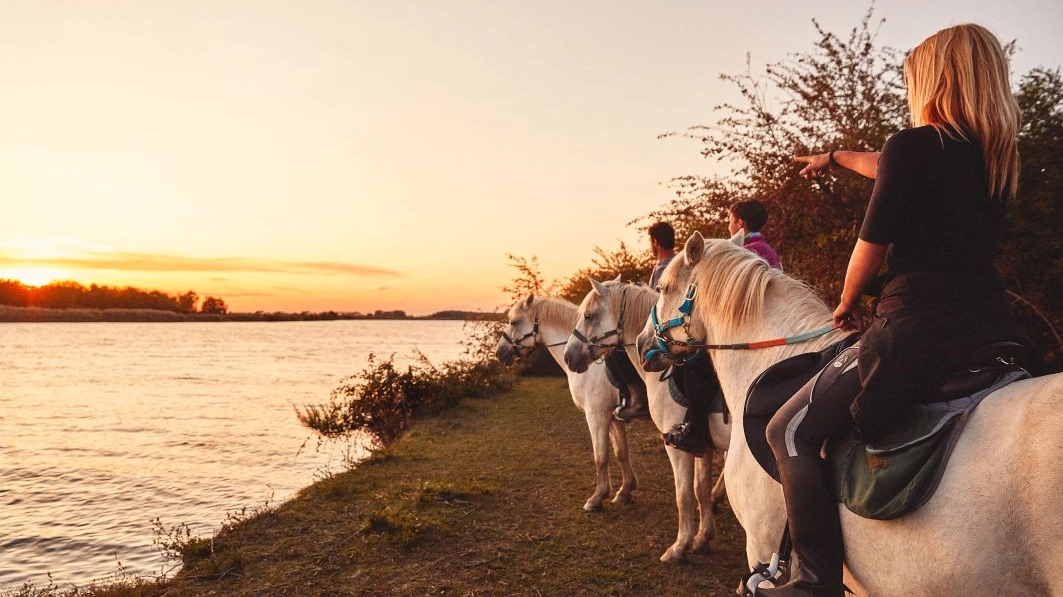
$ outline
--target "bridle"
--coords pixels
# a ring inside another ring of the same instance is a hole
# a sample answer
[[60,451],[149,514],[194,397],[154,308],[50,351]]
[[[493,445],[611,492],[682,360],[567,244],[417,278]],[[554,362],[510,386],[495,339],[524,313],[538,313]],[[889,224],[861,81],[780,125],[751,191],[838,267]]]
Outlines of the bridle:
[[[499,332],[502,338],[516,348],[517,352],[516,358],[519,359],[529,356],[540,345],[539,336],[540,321],[538,311],[536,311],[531,331],[528,332],[516,339],[511,338],[504,330]],[[545,348],[549,348],[564,345],[567,341],[550,344],[542,344]],[[524,340],[532,337],[533,341],[531,345],[524,344]]]
[[[538,339],[540,322],[538,313],[536,313],[531,331],[528,332],[516,339],[511,338],[504,329],[500,333],[501,337],[517,349],[517,359],[522,358],[531,354],[539,344]],[[529,338],[533,338],[533,342],[530,346],[524,345],[524,341]]]
[[[611,348],[616,349],[621,346],[624,321],[624,314],[626,307],[626,295],[628,288],[626,285],[622,290],[619,310],[616,327],[612,330],[589,338],[577,329],[573,329],[572,335],[589,346],[596,348]],[[617,337],[616,343],[604,344],[601,342],[613,336]]]
[[[647,351],[643,358],[648,361],[659,354],[680,362],[685,361],[683,357],[671,353],[669,348],[678,346],[700,350],[737,350],[758,349],[795,344],[811,340],[832,331],[835,326],[829,325],[807,332],[781,338],[751,342],[727,344],[707,344],[695,342],[690,332],[690,317],[693,307],[693,302],[697,292],[695,283],[690,283],[683,301],[677,309],[680,315],[662,323],[659,320],[655,304],[651,309],[650,320],[657,346]],[[676,340],[667,335],[668,330],[682,327],[687,337],[686,343]]]

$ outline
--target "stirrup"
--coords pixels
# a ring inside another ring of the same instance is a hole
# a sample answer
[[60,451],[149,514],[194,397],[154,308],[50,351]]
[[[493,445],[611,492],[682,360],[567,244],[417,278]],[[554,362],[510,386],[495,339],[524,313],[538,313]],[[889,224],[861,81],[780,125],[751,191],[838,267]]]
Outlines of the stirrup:
[[665,444],[696,456],[703,456],[709,446],[709,440],[705,437],[697,437],[693,430],[690,422],[684,422],[674,425],[669,432],[662,434],[662,438]]
[[769,563],[758,563],[748,574],[744,576],[739,586],[736,590],[736,594],[742,597],[756,597],[759,591],[759,585],[764,582],[770,583],[772,588],[776,588],[787,583],[789,579],[788,560],[781,559],[779,553],[773,553]]
[[618,420],[624,422],[630,422],[637,419],[640,419],[649,417],[649,412],[647,407],[639,410],[633,410],[633,414],[626,414],[625,411],[629,411],[629,405],[622,403],[613,410],[613,417]]

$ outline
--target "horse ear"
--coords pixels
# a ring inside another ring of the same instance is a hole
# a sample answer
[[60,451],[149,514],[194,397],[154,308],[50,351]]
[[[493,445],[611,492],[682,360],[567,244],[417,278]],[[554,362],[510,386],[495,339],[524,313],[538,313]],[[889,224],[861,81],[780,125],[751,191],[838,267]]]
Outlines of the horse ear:
[[607,290],[603,284],[592,278],[589,278],[592,284],[593,288],[599,295],[603,295],[607,293]]
[[691,266],[695,265],[701,258],[703,254],[705,245],[705,238],[696,230],[686,242],[684,249],[684,253],[687,264]]
[[529,294],[528,298],[524,301],[524,308],[530,308],[534,299],[534,295],[533,294]]
[[745,234],[745,228],[740,228],[729,240],[734,244],[738,246],[743,246],[744,242]]
[[622,274],[618,274],[616,278],[613,281],[617,283],[623,282],[622,281]]

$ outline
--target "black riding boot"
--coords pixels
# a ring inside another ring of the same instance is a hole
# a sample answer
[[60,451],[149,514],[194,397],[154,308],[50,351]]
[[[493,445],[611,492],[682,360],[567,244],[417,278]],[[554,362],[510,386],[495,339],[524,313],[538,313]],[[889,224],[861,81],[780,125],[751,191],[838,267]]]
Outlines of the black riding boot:
[[620,403],[614,410],[614,417],[622,421],[630,421],[635,419],[649,417],[649,412],[648,403],[645,389],[629,385],[626,394],[622,394]]
[[709,403],[709,398],[698,394],[685,396],[689,404],[683,423],[676,424],[669,432],[662,434],[665,444],[700,457],[712,446],[708,420],[710,408]]
[[816,456],[801,455],[787,458],[779,462],[780,479],[784,489],[786,508],[792,542],[799,559],[799,569],[787,584],[776,588],[758,590],[756,594],[771,597],[843,597],[842,569],[844,554],[838,507],[823,469],[823,462]]
[[605,365],[610,378],[610,382],[619,389],[620,402],[613,412],[615,418],[625,422],[640,418],[645,418],[649,416],[647,393],[645,383],[641,378],[625,352],[619,348],[605,355]]

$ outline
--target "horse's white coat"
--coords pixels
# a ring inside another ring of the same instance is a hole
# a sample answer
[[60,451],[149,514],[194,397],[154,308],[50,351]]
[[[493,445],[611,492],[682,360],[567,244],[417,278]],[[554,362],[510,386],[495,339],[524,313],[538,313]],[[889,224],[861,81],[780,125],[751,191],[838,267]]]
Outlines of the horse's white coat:
[[[616,503],[630,503],[632,492],[637,488],[637,479],[631,464],[625,424],[615,419],[612,414],[619,401],[619,392],[609,381],[603,364],[595,364],[586,374],[578,375],[565,369],[562,358],[565,342],[574,326],[577,307],[572,303],[556,298],[529,297],[512,306],[508,313],[509,323],[505,331],[509,338],[519,342],[522,347],[517,347],[502,337],[496,348],[496,355],[501,362],[508,365],[518,357],[521,350],[530,350],[534,344],[545,348],[565,371],[572,400],[584,414],[590,434],[595,468],[596,485],[594,493],[586,500],[583,509],[588,512],[599,510],[611,491],[609,472],[609,449],[611,444],[621,469],[621,484],[612,501]],[[539,332],[534,338],[526,335],[532,333],[535,318],[539,318]]]
[[[663,433],[671,430],[673,426],[684,421],[686,409],[671,398],[667,381],[660,381],[660,375],[644,371],[639,365],[641,361],[634,344],[634,339],[648,317],[650,309],[657,299],[657,293],[647,287],[620,282],[619,278],[603,284],[591,279],[592,289],[581,303],[575,328],[588,338],[607,333],[617,328],[622,311],[625,325],[617,335],[601,342],[599,346],[592,346],[571,335],[565,350],[565,361],[572,370],[582,371],[611,351],[616,344],[621,344],[647,386],[650,415],[657,428]],[[678,513],[678,531],[676,540],[659,559],[665,562],[677,562],[685,560],[688,553],[707,551],[716,532],[713,508],[715,495],[712,490],[712,447],[703,457],[697,458],[688,453],[666,445],[666,450],[673,472]],[[717,448],[726,449],[729,426],[724,424],[722,415],[714,415],[710,424],[713,437],[718,441]]]
[[[1058,374],[1014,383],[987,397],[972,414],[934,496],[917,511],[894,521],[862,519],[840,506],[846,553],[846,584],[861,596],[994,597],[1004,595],[1063,595],[1063,553],[1058,542],[1063,524],[1063,469],[1058,460],[1063,449],[1063,375]],[[761,263],[755,256],[723,240],[705,240],[696,232],[662,277],[658,310],[664,320],[675,316],[689,284],[696,284],[697,294],[689,328],[690,336],[699,343],[735,343],[784,337],[820,327],[830,320],[831,310],[803,284]],[[756,463],[748,450],[741,426],[746,387],[764,368],[791,355],[823,348],[842,337],[837,331],[805,344],[757,350],[711,351],[734,422],[724,473],[730,504],[747,534],[747,558],[750,564],[766,560],[777,548],[785,519],[781,488]],[[640,347],[652,346],[653,331],[645,328],[637,341]],[[681,327],[676,329],[677,340],[686,341]]]

